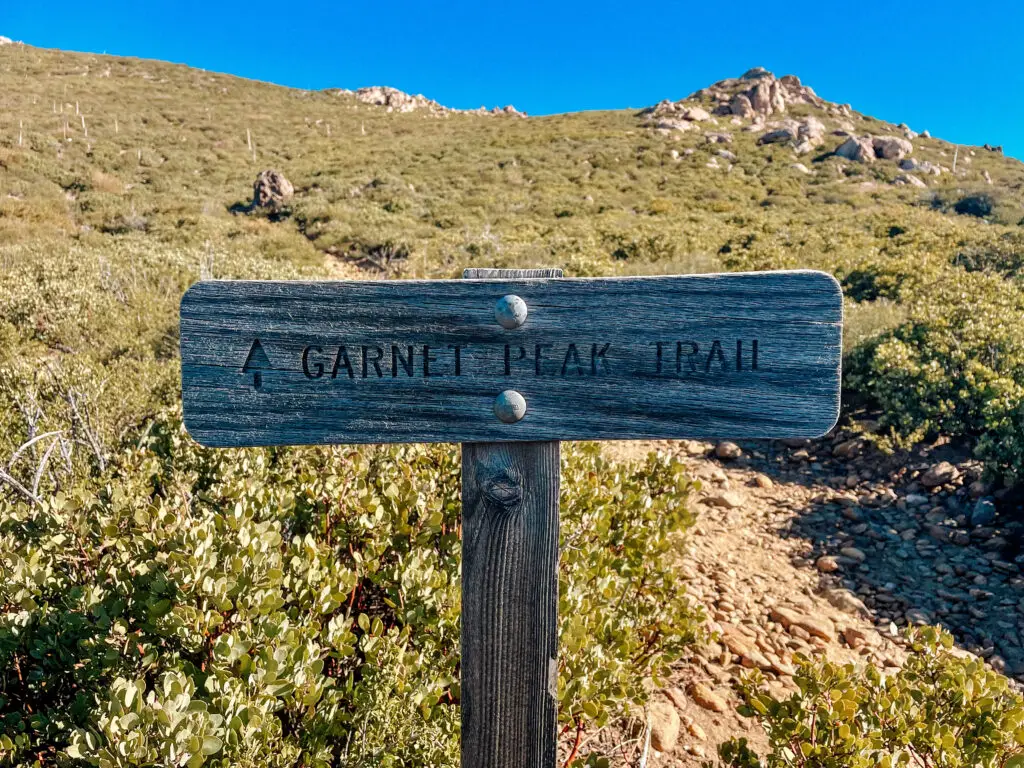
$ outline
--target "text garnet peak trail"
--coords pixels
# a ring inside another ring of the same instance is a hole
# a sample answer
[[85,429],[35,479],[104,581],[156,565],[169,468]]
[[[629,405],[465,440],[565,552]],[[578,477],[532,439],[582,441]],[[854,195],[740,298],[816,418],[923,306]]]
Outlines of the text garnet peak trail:
[[[213,281],[197,284],[183,297],[181,334],[184,413],[191,433],[203,443],[228,446],[325,443],[588,439],[815,436],[829,430],[837,417],[842,304],[837,283],[822,272],[793,272],[608,279],[545,279],[302,283]],[[512,391],[524,402],[514,419],[497,418],[498,397]]]

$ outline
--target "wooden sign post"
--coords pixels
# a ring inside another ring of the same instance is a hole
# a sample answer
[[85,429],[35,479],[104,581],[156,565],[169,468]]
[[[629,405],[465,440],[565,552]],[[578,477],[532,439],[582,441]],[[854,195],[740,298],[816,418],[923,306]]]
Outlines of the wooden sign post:
[[216,446],[405,442],[463,442],[462,768],[554,768],[556,756],[559,440],[814,437],[829,431],[838,417],[842,310],[840,286],[827,274],[807,271],[642,278],[562,279],[560,270],[466,270],[466,281],[300,282],[205,281],[190,288],[181,303],[181,344],[184,421],[199,443]]

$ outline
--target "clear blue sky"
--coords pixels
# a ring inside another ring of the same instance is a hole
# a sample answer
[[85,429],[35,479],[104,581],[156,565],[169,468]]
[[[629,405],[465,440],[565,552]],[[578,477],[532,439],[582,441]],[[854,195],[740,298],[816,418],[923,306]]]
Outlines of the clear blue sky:
[[779,74],[794,73],[826,99],[850,103],[860,111],[958,142],[1004,144],[1008,153],[1024,159],[1024,4],[1021,0],[904,2],[783,4],[746,0],[727,2],[449,2],[264,2],[81,0],[0,0],[0,34],[37,46],[155,58],[302,88],[354,87],[381,83],[428,96],[452,107],[511,104],[534,114],[650,105],[663,98],[678,99],[703,86],[759,64]]

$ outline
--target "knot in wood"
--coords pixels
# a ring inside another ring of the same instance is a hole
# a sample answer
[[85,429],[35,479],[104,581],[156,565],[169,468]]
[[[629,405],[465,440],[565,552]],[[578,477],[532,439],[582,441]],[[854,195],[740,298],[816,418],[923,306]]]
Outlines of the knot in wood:
[[522,475],[513,468],[503,468],[496,471],[492,468],[490,473],[485,473],[481,486],[484,497],[488,505],[501,511],[508,513],[515,511],[522,503],[524,496],[524,485]]

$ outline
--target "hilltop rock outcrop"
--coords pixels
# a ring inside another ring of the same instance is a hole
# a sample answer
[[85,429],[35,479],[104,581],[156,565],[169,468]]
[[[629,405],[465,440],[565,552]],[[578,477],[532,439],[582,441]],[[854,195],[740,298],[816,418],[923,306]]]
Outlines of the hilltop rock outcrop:
[[484,107],[468,110],[449,108],[420,94],[413,95],[392,87],[384,86],[370,86],[355,90],[335,89],[329,92],[340,95],[350,95],[365,104],[384,108],[388,112],[407,113],[417,111],[424,111],[438,115],[456,114],[501,115],[519,117],[527,117],[526,113],[520,111],[511,105],[489,109]]
[[780,78],[761,67],[755,67],[738,78],[722,80],[693,94],[690,99],[710,98],[716,103],[715,114],[734,115],[747,119],[784,114],[789,106],[797,104],[807,104],[823,108],[827,104],[808,86],[803,85],[795,75],[786,75]]
[[784,114],[788,106],[796,104],[808,104],[820,107],[827,105],[810,87],[802,85],[796,76],[788,75],[777,79],[771,72],[759,67],[747,71],[739,78],[732,78],[720,81],[706,88],[698,90],[685,99],[677,102],[666,100],[643,112],[658,117],[695,109],[693,102],[709,99],[714,103],[713,113],[724,116],[734,115],[746,119],[755,119]]
[[369,105],[385,107],[388,112],[398,112],[403,113],[423,109],[434,112],[442,112],[446,110],[442,105],[421,95],[412,95],[397,89],[385,86],[372,86],[358,89],[353,92],[354,96],[360,101]]

